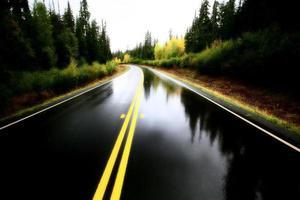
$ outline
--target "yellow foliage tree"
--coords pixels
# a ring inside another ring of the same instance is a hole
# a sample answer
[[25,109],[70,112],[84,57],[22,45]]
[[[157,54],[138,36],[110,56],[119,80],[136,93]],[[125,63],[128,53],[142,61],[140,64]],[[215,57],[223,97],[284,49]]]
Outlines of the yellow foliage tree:
[[116,56],[113,60],[117,65],[121,63],[121,59],[117,57]]
[[131,60],[131,56],[129,54],[125,54],[123,59],[123,63],[129,63]]
[[163,58],[164,49],[158,42],[155,46],[154,51],[154,55],[156,60],[159,60]]
[[172,37],[169,41],[167,41],[163,47],[158,43],[156,45],[154,50],[155,58],[155,59],[159,60],[162,59],[166,59],[174,57],[179,57],[184,55],[185,51],[185,43],[184,38],[180,37],[181,38],[176,37]]

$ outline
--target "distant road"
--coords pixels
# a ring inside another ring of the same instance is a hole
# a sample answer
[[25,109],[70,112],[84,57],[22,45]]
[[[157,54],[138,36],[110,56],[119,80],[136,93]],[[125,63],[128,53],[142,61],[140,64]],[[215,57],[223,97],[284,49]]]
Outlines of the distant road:
[[151,71],[133,66],[127,73],[104,85],[48,110],[0,131],[0,199],[111,199],[150,199],[194,200],[251,199],[297,199],[300,195],[300,157],[298,152],[271,137],[193,92],[162,76],[158,76]]

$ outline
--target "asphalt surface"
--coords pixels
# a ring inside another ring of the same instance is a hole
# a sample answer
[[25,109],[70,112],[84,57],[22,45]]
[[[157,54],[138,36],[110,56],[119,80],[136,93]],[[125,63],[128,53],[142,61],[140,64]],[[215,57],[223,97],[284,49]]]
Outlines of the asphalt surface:
[[[212,200],[224,199],[228,200],[281,199],[300,199],[300,158],[299,153],[274,139],[187,89],[154,74],[150,70],[132,67],[127,73],[98,88],[42,113],[0,131],[0,199],[73,199],[86,200],[95,197],[111,156],[121,129],[125,124],[127,116],[130,120],[115,161],[105,189],[103,199],[109,199],[117,188],[115,182],[121,183],[121,199],[158,199],[187,200],[191,199]],[[124,179],[118,179],[120,169],[125,169]],[[127,163],[124,154],[126,147],[130,146]],[[131,105],[133,105],[132,114],[128,115]],[[132,123],[136,117],[136,126]],[[132,144],[128,142],[132,135]]]

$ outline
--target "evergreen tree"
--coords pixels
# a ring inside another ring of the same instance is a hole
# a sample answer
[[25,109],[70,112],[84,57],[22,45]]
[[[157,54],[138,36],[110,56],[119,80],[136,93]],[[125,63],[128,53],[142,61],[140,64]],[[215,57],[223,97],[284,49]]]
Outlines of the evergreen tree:
[[130,57],[138,58],[142,58],[142,43],[138,43],[134,49],[130,51],[126,52],[128,53],[132,56]]
[[186,41],[186,48],[188,52],[198,52],[202,50],[209,45],[212,41],[212,32],[211,34],[212,27],[211,22],[209,16],[210,15],[209,10],[209,4],[208,0],[204,0],[202,4],[199,12],[199,16],[194,19],[192,26],[188,31],[185,37]]
[[236,34],[234,34],[235,16],[235,0],[229,0],[226,4],[222,4],[220,9],[221,11],[220,30],[221,36],[223,39],[227,39],[231,38]]
[[101,31],[99,31],[99,27],[94,19],[90,24],[89,22],[90,14],[88,8],[86,0],[82,0],[80,10],[79,16],[76,21],[76,26],[75,30],[78,41],[79,49],[79,56],[81,60],[86,60],[90,63],[96,60],[100,62],[100,63],[104,63],[112,57],[110,47],[110,42],[106,32],[106,27],[105,23],[102,23]]
[[106,35],[106,43],[105,47],[106,51],[106,61],[110,60],[111,58],[112,60],[112,54],[110,46],[110,39],[108,35]]
[[53,11],[50,10],[50,15],[51,23],[53,27],[53,34],[54,44],[57,56],[57,67],[61,68],[67,66],[70,62],[71,57],[76,57],[78,53],[78,48],[77,39],[75,35],[72,30],[73,15],[69,5],[68,3],[68,7],[65,12],[63,16],[63,17]]
[[[1,73],[4,69],[11,70],[25,70],[33,67],[34,59],[34,52],[28,39],[27,40],[23,31],[21,27],[18,22],[18,17],[16,17],[25,14],[21,12],[16,8],[27,7],[29,5],[25,6],[23,0],[19,6],[15,1],[12,2],[7,0],[3,0],[0,4],[0,44],[1,42],[0,49],[0,67]],[[13,16],[16,14],[17,16]]]
[[[69,64],[71,56],[71,53],[68,47],[67,41],[65,37],[64,38],[64,33],[67,31],[61,18],[61,16],[53,11],[49,11],[51,22],[53,28],[53,32],[52,32],[54,44],[57,56],[57,61],[56,65],[61,68],[66,66]],[[69,28],[68,31],[70,31]]]
[[87,0],[82,0],[80,4],[79,18],[81,19],[83,26],[84,30],[87,31],[89,23],[90,16],[90,12],[88,11],[88,7]]
[[60,37],[62,38],[62,39],[66,44],[69,52],[71,56],[71,57],[75,58],[78,57],[78,53],[79,49],[78,45],[78,41],[74,33],[67,28],[65,28],[63,32],[62,32]]
[[146,59],[153,59],[154,57],[154,45],[152,41],[152,37],[150,32],[148,30],[145,35],[145,38],[144,43],[142,49],[142,53],[141,58]]
[[50,17],[44,4],[40,2],[35,2],[33,8],[33,21],[35,29],[34,28],[35,33],[35,37],[33,38],[34,46],[35,51],[36,49],[36,54],[38,62],[39,68],[46,69],[48,69],[55,66],[56,64],[56,57],[54,45],[53,40],[53,26],[52,28]]
[[102,22],[101,32],[100,37],[100,52],[101,56],[99,61],[101,62],[99,63],[104,63],[111,58],[110,45],[109,39],[107,35],[106,27],[106,23]]
[[154,49],[157,42],[157,40],[153,40],[150,32],[148,30],[145,35],[145,38],[143,43],[139,43],[133,50],[129,51],[126,52],[130,54],[131,58],[132,57],[140,59],[146,59],[144,60],[150,59],[154,59]]
[[100,29],[94,19],[90,24],[90,14],[88,10],[87,0],[82,0],[80,4],[80,12],[75,25],[72,11],[69,2],[63,16],[52,10],[47,11],[46,7],[43,3],[35,1],[32,12],[31,12],[28,5],[28,0],[2,0],[0,3],[0,62],[1,72],[7,70],[48,69],[52,67],[65,67],[70,61],[71,57],[81,58],[90,62],[97,61],[104,63],[112,57],[110,47],[110,41],[106,31],[106,26],[104,23]]
[[209,10],[209,4],[208,0],[204,0],[200,9],[199,18],[199,20],[197,24],[195,25],[197,26],[196,31],[196,39],[198,43],[196,46],[196,51],[200,51],[206,47],[209,46],[212,40],[211,35],[211,25],[209,15],[210,15]]
[[80,7],[79,16],[76,21],[76,36],[78,40],[79,48],[79,57],[81,57],[81,59],[86,59],[88,56],[87,42],[86,37],[89,25],[89,22],[90,14],[88,10],[87,0],[82,0],[80,3]]
[[102,45],[104,50],[104,54],[105,62],[106,62],[112,58],[112,55],[110,47],[110,40],[108,35],[107,34],[106,28],[106,24],[105,22],[102,26],[102,31],[101,35],[104,39],[105,38],[104,42],[99,45]]
[[193,20],[192,25],[191,27],[187,29],[187,31],[185,35],[185,46],[186,52],[193,52],[196,47],[194,46],[196,45],[195,38],[196,22],[198,20],[198,16],[197,18],[196,14]]
[[220,21],[219,4],[219,2],[215,0],[213,6],[211,20],[212,36],[213,40],[218,39],[220,36],[220,28],[219,30]]
[[102,62],[103,61],[99,58],[101,57],[100,52],[100,45],[99,30],[99,26],[98,26],[96,21],[94,20],[92,20],[91,24],[88,29],[87,34],[87,48],[88,52],[87,61],[90,63],[94,61],[98,61]]
[[69,28],[72,32],[75,32],[75,23],[74,18],[70,5],[70,3],[68,2],[66,11],[65,12],[63,16],[63,20],[65,25],[65,27]]

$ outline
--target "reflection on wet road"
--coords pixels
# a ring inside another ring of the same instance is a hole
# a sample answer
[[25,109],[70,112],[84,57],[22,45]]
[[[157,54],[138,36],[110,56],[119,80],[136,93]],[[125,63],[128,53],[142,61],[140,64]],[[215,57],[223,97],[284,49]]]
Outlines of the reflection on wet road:
[[[144,76],[143,91],[136,127],[122,190],[121,199],[191,199],[216,200],[299,199],[300,193],[300,158],[299,154],[228,113],[224,111],[192,92],[154,74],[147,69],[143,69]],[[42,199],[92,199],[113,147],[124,120],[120,119],[120,115],[127,112],[142,74],[136,66],[127,73],[114,81],[49,111],[1,132],[0,139],[0,184],[5,186],[0,188],[0,199],[15,199],[19,198]],[[104,198],[108,200],[112,192],[125,142],[122,146],[106,190]]]
[[250,199],[298,199],[300,192],[299,173],[297,172],[300,166],[300,158],[298,154],[242,121],[205,100],[201,97],[186,89],[182,88],[167,80],[154,75],[151,71],[144,69],[144,99],[141,105],[141,112],[145,115],[144,119],[139,121],[133,147],[123,194],[124,199]]

